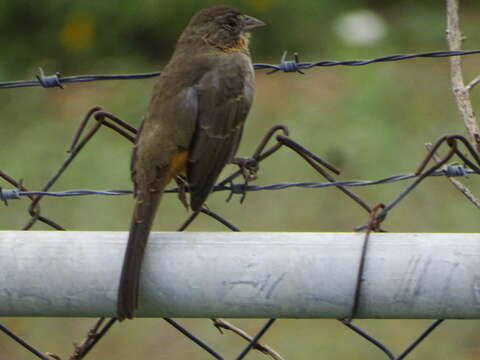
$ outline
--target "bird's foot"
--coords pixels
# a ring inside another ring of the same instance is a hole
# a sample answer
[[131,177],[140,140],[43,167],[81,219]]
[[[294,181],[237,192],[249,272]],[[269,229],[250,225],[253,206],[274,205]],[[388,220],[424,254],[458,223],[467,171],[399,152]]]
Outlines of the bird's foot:
[[237,157],[239,158],[235,158],[231,161],[232,163],[233,164],[238,165],[241,171],[244,178],[246,184],[247,183],[257,179],[257,175],[259,168],[259,166],[258,161],[253,158],[243,158]]
[[186,194],[189,190],[189,185],[185,177],[178,174],[175,178],[176,183],[178,187],[178,197],[181,202],[187,210],[188,212],[189,208],[189,205]]

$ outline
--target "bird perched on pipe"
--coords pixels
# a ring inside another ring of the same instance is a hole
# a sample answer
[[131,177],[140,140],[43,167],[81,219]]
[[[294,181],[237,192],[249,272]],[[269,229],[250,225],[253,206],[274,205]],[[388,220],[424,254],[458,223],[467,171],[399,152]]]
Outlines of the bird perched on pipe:
[[133,317],[138,304],[139,278],[147,240],[163,192],[168,183],[179,175],[185,175],[190,196],[190,206],[193,211],[199,211],[213,187],[224,166],[232,160],[238,148],[245,120],[251,106],[254,90],[254,73],[249,52],[249,36],[251,31],[265,25],[262,21],[246,15],[231,7],[217,6],[200,10],[194,15],[176,43],[174,53],[155,84],[148,111],[140,128],[132,155],[131,174],[134,185],[135,204],[118,292],[117,316],[119,320]]

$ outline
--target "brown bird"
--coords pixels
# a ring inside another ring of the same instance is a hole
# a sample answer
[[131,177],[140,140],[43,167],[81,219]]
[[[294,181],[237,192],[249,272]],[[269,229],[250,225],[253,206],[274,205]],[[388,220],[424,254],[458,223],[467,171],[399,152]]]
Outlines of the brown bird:
[[155,84],[148,111],[138,133],[132,156],[131,171],[136,201],[119,286],[117,311],[119,320],[132,318],[137,307],[140,271],[148,236],[163,192],[170,180],[180,174],[185,174],[190,194],[190,206],[193,211],[199,211],[225,165],[232,160],[238,148],[246,116],[251,106],[254,90],[254,73],[249,52],[249,35],[252,30],[265,25],[262,21],[246,15],[230,7],[218,6],[200,10],[192,18],[178,40],[172,57]]

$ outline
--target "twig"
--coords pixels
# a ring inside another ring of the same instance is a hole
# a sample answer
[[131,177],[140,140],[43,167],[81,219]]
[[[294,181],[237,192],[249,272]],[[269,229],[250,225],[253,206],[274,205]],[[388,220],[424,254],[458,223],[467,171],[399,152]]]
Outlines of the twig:
[[[223,334],[222,329],[230,330],[231,331],[238,335],[242,338],[249,342],[253,341],[253,337],[245,332],[245,331],[226,321],[219,318],[215,318],[210,320],[212,320],[215,327]],[[270,347],[268,345],[264,345],[257,342],[253,348],[257,350],[272,357],[273,359],[278,360],[284,360],[283,357]]]
[[[453,178],[449,176],[447,176],[447,178],[458,190],[464,194],[467,199],[471,201],[477,208],[480,208],[480,200],[464,185],[458,180]],[[424,145],[428,151],[432,151],[433,146],[430,142]],[[439,156],[434,152],[433,154],[433,158],[437,163],[441,160]],[[442,167],[446,169],[446,166]]]
[[476,77],[471,81],[470,82],[466,87],[467,92],[468,91],[471,91],[473,87],[477,85],[479,82],[480,84],[480,75],[479,75]]
[[105,318],[99,318],[88,332],[80,344],[74,343],[75,348],[73,353],[69,359],[72,360],[78,360],[83,359],[96,344],[110,328],[116,321],[116,319],[112,318],[104,325]]
[[48,352],[45,353],[45,354],[55,360],[62,360],[61,357],[56,354]]
[[277,319],[269,319],[262,327],[260,330],[253,338],[249,343],[235,359],[236,360],[241,360],[245,358],[251,350],[255,348],[256,344],[258,343],[260,339],[268,330],[273,324],[276,320]]
[[[455,56],[450,58],[451,79],[453,91],[458,108],[469,134],[477,151],[480,152],[480,131],[473,109],[470,98],[469,90],[474,86],[474,82],[470,83],[466,88],[463,76],[462,69],[461,57]],[[459,27],[458,0],[447,0],[447,31],[446,31],[449,50],[454,51],[461,50],[463,37]]]

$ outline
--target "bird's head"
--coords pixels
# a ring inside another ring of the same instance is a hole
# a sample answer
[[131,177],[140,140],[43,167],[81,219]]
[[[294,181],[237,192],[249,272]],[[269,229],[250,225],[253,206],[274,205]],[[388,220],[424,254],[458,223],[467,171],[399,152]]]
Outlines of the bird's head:
[[239,50],[244,48],[248,49],[248,41],[249,35],[253,30],[266,25],[264,22],[253,17],[243,14],[236,9],[224,6],[215,6],[217,7],[206,8],[199,11],[193,16],[186,30],[189,37],[200,38],[207,43],[223,50]]

